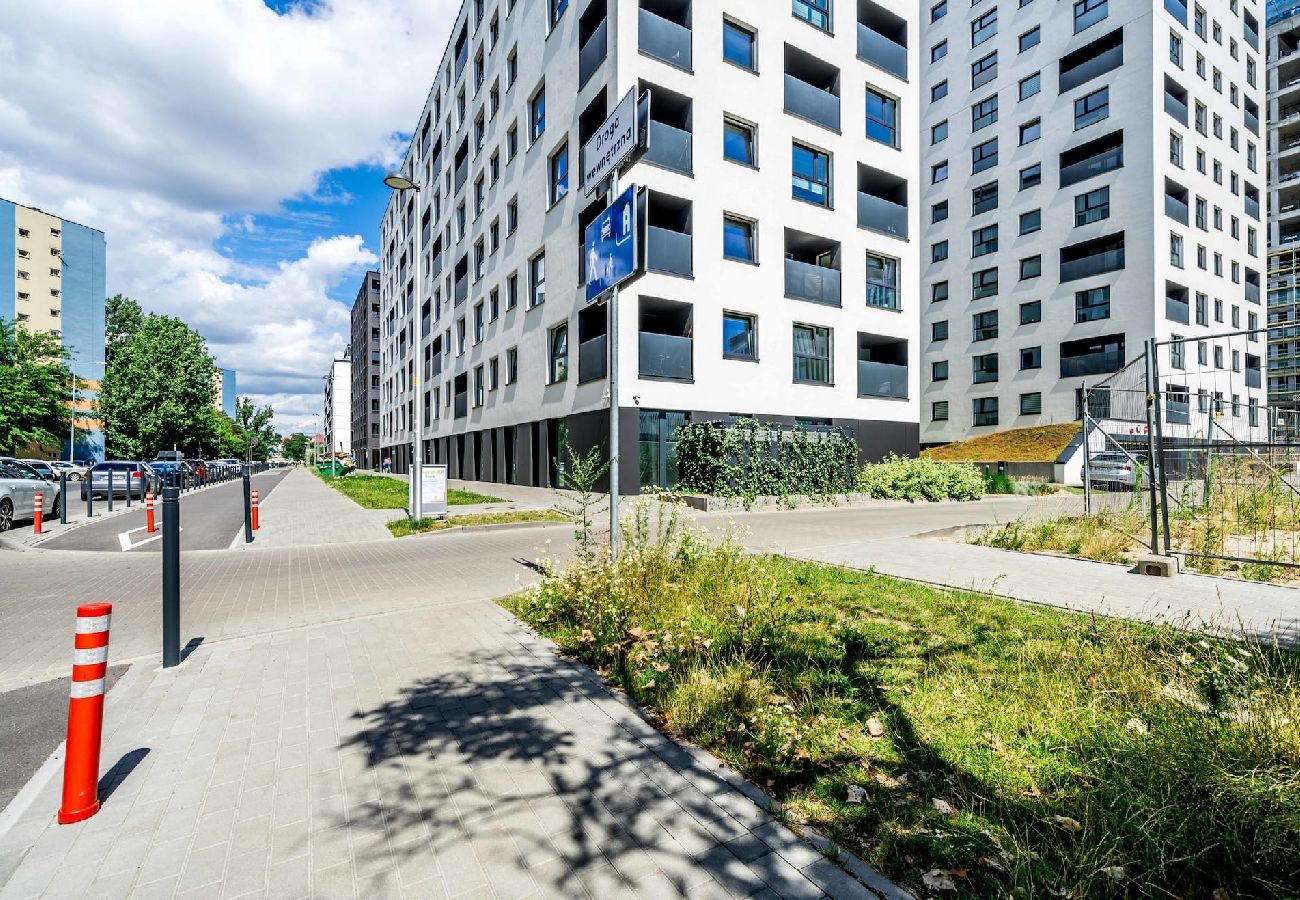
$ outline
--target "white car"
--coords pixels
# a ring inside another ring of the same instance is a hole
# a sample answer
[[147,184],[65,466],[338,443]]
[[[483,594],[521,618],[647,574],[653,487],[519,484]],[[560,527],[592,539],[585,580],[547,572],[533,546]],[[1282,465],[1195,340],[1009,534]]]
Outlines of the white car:
[[50,465],[54,468],[56,477],[60,474],[66,472],[68,480],[73,481],[80,481],[85,477],[88,471],[88,467],[77,463],[65,461],[53,461]]
[[16,521],[32,520],[35,513],[35,495],[39,492],[43,497],[43,515],[51,517],[59,514],[61,499],[57,486],[43,479],[36,471],[16,460],[10,459],[0,459],[0,532],[11,528]]

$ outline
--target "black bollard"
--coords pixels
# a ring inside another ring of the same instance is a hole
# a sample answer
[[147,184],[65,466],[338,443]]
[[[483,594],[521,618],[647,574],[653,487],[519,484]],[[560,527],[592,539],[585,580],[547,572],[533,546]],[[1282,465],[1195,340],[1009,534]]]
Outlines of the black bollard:
[[179,490],[174,486],[166,486],[162,492],[163,529],[162,542],[162,590],[163,668],[177,666],[180,660],[180,551]]
[[114,508],[114,494],[115,490],[114,477],[114,470],[110,467],[107,474],[108,476],[108,489],[107,493],[108,499],[108,511],[112,512]]
[[249,472],[249,467],[246,466],[243,475],[244,510],[245,536],[246,543],[253,542],[251,511],[251,484]]
[[67,524],[67,508],[68,504],[67,485],[67,473],[64,471],[60,473],[60,524]]

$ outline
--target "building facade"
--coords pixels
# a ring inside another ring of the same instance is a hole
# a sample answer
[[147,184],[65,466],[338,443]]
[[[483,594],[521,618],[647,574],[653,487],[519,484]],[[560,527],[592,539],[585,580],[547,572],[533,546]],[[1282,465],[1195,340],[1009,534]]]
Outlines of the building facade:
[[1269,2],[1267,28],[1268,211],[1269,215],[1268,246],[1268,394],[1270,407],[1276,411],[1273,423],[1283,437],[1294,440],[1300,433],[1300,331],[1300,296],[1297,292],[1300,269],[1300,52],[1300,4],[1290,0],[1283,3]]
[[[381,432],[383,449],[401,472],[411,458],[418,404],[425,410],[424,457],[447,463],[452,477],[546,485],[558,482],[563,449],[604,445],[608,427],[608,303],[585,304],[582,235],[609,199],[583,185],[579,151],[628,91],[649,99],[648,151],[620,173],[621,185],[637,187],[644,275],[621,291],[617,306],[621,449],[618,484],[623,493],[676,482],[673,431],[680,423],[746,416],[782,423],[845,427],[857,436],[863,458],[916,450],[918,437],[918,286],[916,4],[907,0],[752,2],[740,0],[466,0],[409,145],[403,173],[423,186],[421,209],[414,191],[394,192],[381,228]],[[415,285],[416,252],[424,278]]]
[[222,412],[232,420],[236,418],[237,406],[237,376],[235,370],[217,367],[214,371],[212,379],[214,407]]
[[328,455],[350,455],[352,451],[351,445],[352,425],[351,396],[352,385],[350,348],[344,350],[341,357],[334,359],[325,379],[324,407],[324,452]]
[[380,272],[368,271],[364,275],[351,311],[350,346],[351,368],[351,449],[356,466],[367,469],[377,469],[381,466],[380,445],[380,364],[381,323]]
[[[95,400],[104,371],[105,349],[105,238],[103,232],[31,207],[0,199],[0,317],[34,331],[44,331],[58,335],[69,354],[69,364],[77,378],[76,395],[68,399],[74,410],[74,429],[58,452],[62,459],[101,460],[104,452],[102,425],[93,415]],[[46,448],[52,457],[56,449]]]
[[1026,0],[1002,4],[937,0],[922,4],[922,216],[925,221],[921,441],[928,446],[1009,427],[1079,420],[1083,384],[1093,385],[1142,356],[1146,340],[1181,341],[1159,358],[1162,386],[1170,395],[1250,429],[1262,418],[1264,340],[1217,336],[1265,327],[1261,293],[1266,247],[1261,208],[1266,148],[1260,130],[1265,100],[1260,0]]

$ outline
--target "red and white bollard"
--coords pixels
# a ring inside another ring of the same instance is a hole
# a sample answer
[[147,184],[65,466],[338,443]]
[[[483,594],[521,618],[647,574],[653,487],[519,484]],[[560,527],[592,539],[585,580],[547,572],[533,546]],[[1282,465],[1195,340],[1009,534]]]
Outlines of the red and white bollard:
[[38,491],[34,494],[34,511],[33,534],[41,534],[43,529],[43,510],[44,498],[42,492]]
[[259,530],[259,492],[255,489],[251,489],[251,518],[252,530]]
[[98,789],[106,671],[112,606],[108,603],[91,603],[78,607],[77,614],[61,806],[56,817],[60,824],[69,824],[89,818],[99,810]]
[[147,533],[152,534],[156,532],[155,519],[155,500],[153,491],[147,491],[145,496],[146,516],[146,527]]

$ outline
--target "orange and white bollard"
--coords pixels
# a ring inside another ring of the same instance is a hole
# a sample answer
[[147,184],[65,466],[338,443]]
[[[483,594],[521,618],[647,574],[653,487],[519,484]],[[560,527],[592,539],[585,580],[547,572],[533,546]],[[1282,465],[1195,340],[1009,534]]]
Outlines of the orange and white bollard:
[[155,519],[155,500],[153,491],[147,491],[145,496],[146,518],[146,529],[147,533],[152,534],[156,532]]
[[43,508],[44,498],[42,492],[38,491],[34,494],[34,511],[33,534],[41,534],[43,529]]
[[255,489],[251,489],[251,516],[252,530],[259,530],[259,492]]
[[98,788],[108,647],[112,606],[108,603],[92,603],[79,606],[77,612],[61,807],[56,818],[60,824],[69,824],[89,818],[99,810]]

